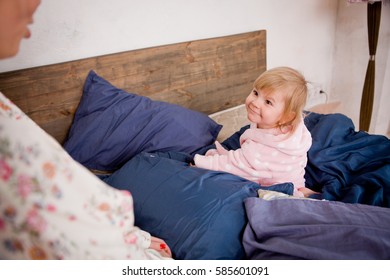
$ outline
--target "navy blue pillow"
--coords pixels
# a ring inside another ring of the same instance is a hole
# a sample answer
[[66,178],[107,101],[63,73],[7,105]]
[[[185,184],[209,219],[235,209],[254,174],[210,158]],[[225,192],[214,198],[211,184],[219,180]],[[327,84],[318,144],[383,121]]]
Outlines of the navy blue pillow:
[[187,163],[168,158],[167,153],[142,153],[133,158],[122,167],[103,181],[116,188],[130,191],[134,200],[135,224],[155,236],[164,239],[172,250],[175,259],[245,259],[245,254],[242,242],[242,237],[247,221],[244,204],[244,200],[249,197],[256,197],[259,185],[255,183],[231,174],[190,167]]
[[126,92],[112,85],[91,70],[86,79],[83,91],[83,95],[76,113],[67,140],[63,146],[73,158],[88,168],[107,171],[116,170],[131,158],[140,152],[177,151],[191,153],[206,145],[213,143],[222,127],[204,114],[176,105],[164,102],[153,101],[149,98]]

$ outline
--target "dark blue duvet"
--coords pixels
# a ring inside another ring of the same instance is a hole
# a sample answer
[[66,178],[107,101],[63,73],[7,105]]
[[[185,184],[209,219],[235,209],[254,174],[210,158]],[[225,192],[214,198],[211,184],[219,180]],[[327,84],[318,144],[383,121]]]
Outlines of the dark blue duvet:
[[[333,201],[340,201],[348,203],[358,203],[386,207],[390,207],[390,141],[387,137],[360,132],[356,132],[352,121],[347,117],[341,114],[331,114],[327,115],[311,113],[305,117],[305,123],[313,138],[313,143],[308,153],[308,162],[305,175],[307,186],[322,193],[322,198]],[[246,126],[222,143],[228,149],[237,149],[239,145],[239,137],[250,126]]]
[[[353,124],[349,118],[340,114],[325,115],[310,113],[305,119],[305,123],[312,135],[313,143],[308,153],[308,163],[305,175],[308,187],[321,192],[321,198],[331,201],[299,199],[284,199],[267,201],[257,197],[257,189],[262,187],[252,182],[231,174],[190,167],[191,155],[174,151],[166,153],[142,153],[129,160],[121,169],[102,179],[115,188],[129,190],[134,198],[135,221],[137,226],[165,240],[171,248],[175,259],[386,259],[390,259],[390,140],[383,136],[371,135],[364,132],[355,132]],[[239,149],[239,137],[250,126],[245,126],[222,143],[228,149]],[[270,189],[291,194],[292,184],[284,183]],[[203,153],[212,146],[207,146],[196,152]]]
[[305,120],[305,122],[312,135],[313,140],[313,144],[308,154],[308,164],[306,170],[306,178],[308,185],[323,192],[323,197],[328,200],[335,200],[350,203],[357,203],[381,206],[390,207],[390,140],[383,136],[375,135],[371,135],[361,131],[356,133],[352,121],[344,115],[338,114],[323,115],[311,113]]

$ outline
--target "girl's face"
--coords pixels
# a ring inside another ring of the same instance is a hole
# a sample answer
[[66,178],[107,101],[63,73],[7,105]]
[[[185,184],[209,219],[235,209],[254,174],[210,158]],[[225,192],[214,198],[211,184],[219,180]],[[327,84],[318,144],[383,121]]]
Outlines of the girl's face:
[[20,41],[24,38],[29,38],[31,34],[29,30],[27,26],[33,22],[33,15],[35,11],[39,5],[41,1],[39,0],[0,0],[0,58],[4,58],[16,55],[19,50]]
[[247,98],[245,103],[248,117],[249,121],[257,124],[257,128],[265,129],[278,127],[282,122],[283,114],[285,107],[284,95],[283,92],[270,92],[266,90],[262,90],[258,91],[255,87]]

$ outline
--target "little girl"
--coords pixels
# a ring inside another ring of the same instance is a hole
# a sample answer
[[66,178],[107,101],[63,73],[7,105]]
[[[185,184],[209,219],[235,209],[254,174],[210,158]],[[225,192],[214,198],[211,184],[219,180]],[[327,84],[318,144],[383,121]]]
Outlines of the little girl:
[[312,141],[310,133],[303,122],[303,109],[306,102],[307,94],[306,80],[300,73],[293,69],[286,67],[279,67],[267,71],[260,75],[254,83],[254,88],[245,101],[247,113],[251,126],[240,137],[240,149],[227,151],[216,141],[216,149],[208,150],[205,155],[195,155],[194,162],[197,167],[228,172],[256,182],[263,186],[268,186],[279,183],[292,182],[294,186],[294,196],[308,196],[315,193],[306,187],[304,177],[307,161],[307,152],[311,146]]

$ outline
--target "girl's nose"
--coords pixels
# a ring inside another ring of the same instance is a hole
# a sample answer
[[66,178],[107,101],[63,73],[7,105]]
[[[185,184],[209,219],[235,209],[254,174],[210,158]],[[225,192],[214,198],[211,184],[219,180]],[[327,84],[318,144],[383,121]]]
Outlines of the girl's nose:
[[253,106],[257,108],[258,109],[262,108],[261,107],[261,103],[259,99],[256,99],[252,101]]

